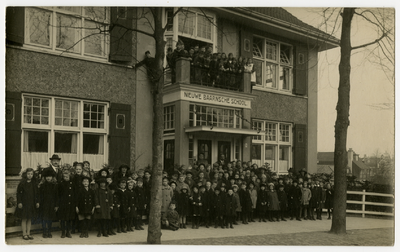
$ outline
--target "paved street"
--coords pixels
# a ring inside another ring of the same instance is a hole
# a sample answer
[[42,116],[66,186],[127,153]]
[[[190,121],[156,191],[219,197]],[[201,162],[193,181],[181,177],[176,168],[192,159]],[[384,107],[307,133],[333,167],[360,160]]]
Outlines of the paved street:
[[[239,224],[232,229],[210,228],[200,227],[200,229],[193,229],[189,226],[186,230],[171,231],[167,230],[162,230],[162,240],[163,244],[170,244],[193,245],[197,244],[206,245],[226,245],[230,244],[249,245],[357,245],[374,245],[377,241],[377,234],[385,234],[386,239],[381,239],[377,245],[389,245],[393,239],[390,238],[394,224],[393,220],[369,218],[347,217],[347,227],[348,233],[353,238],[344,241],[340,238],[335,239],[327,233],[332,223],[324,217],[323,221],[294,221],[267,223],[261,223],[257,222],[247,225]],[[53,232],[53,239],[43,239],[40,234],[33,235],[35,239],[30,241],[23,240],[20,236],[6,238],[6,242],[11,245],[34,244],[141,244],[145,244],[147,237],[147,225],[144,231],[136,231],[109,237],[104,237],[100,238],[96,237],[97,232],[93,231],[89,233],[89,238],[79,238],[79,235],[75,234],[72,239],[64,238],[60,238],[60,231]],[[360,238],[368,234],[373,234],[374,240],[364,240]],[[314,233],[321,237],[321,243],[314,238]],[[305,244],[303,236],[313,239]],[[287,243],[287,237],[293,237],[292,242]],[[380,232],[374,232],[374,229],[380,229]]]

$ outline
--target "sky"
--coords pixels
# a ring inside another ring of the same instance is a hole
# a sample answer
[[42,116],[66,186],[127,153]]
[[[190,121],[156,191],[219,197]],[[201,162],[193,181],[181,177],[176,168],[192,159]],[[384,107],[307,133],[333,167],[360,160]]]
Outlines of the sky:
[[[380,67],[372,64],[368,61],[368,48],[356,51],[357,53],[352,55],[351,64],[350,119],[350,125],[348,129],[347,149],[352,148],[355,152],[361,156],[373,154],[378,149],[380,153],[394,153],[394,109],[386,110],[374,109],[372,105],[383,103],[394,103],[394,84],[386,76]],[[338,96],[339,75],[338,66],[340,59],[340,47],[319,53],[319,75],[318,104],[318,151],[329,152],[334,151],[334,126],[336,118],[336,107]],[[363,44],[376,39],[376,33],[372,31],[366,22],[355,19],[352,26],[352,46]],[[316,26],[321,23],[320,13],[320,9],[306,8],[284,8],[301,20],[311,25]],[[335,37],[340,38],[340,33]]]

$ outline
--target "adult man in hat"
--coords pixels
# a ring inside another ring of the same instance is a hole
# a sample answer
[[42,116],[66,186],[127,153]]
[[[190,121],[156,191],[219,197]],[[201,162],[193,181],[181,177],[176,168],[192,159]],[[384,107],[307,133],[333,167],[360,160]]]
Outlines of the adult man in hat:
[[[60,162],[61,158],[56,154],[53,154],[51,158],[49,158],[50,160],[50,166],[44,169],[43,168],[42,174],[47,170],[51,171],[55,173],[55,177],[58,183],[59,182],[62,180],[62,175],[63,177],[62,171],[60,166]],[[42,176],[43,178],[43,175]]]

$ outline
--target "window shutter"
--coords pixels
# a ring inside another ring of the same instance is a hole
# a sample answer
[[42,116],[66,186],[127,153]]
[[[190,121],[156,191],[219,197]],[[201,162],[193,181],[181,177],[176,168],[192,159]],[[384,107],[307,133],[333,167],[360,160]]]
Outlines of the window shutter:
[[293,161],[295,171],[299,171],[303,168],[306,168],[307,146],[307,126],[304,124],[296,124],[294,128],[294,137],[293,141],[294,145],[294,163]]
[[[111,7],[111,16],[110,47],[110,61],[127,62],[132,62],[132,47],[133,49],[132,40],[132,33],[131,29],[133,28],[132,24],[133,20],[133,14],[134,8],[126,8],[126,14],[123,18],[118,16],[118,7]],[[121,25],[119,26],[113,26],[115,25]]]
[[109,165],[116,167],[122,164],[130,164],[130,146],[131,130],[130,132],[131,124],[131,105],[121,104],[115,103],[111,103],[110,109],[110,113],[109,138]]
[[15,43],[18,44],[22,45],[24,42],[24,32],[25,8],[23,7],[7,7],[6,12],[6,38],[7,42]]
[[307,82],[308,62],[308,56],[307,47],[303,46],[297,46],[295,49],[295,70],[294,68],[295,73],[294,84],[293,93],[299,95],[303,95],[303,96],[307,94],[307,88],[308,80]]
[[18,175],[21,169],[21,105],[22,107],[21,93],[17,92],[6,92],[6,154],[5,158],[6,164],[6,175]]
[[253,34],[243,28],[240,31],[240,55],[243,57],[248,58],[252,58],[253,54]]

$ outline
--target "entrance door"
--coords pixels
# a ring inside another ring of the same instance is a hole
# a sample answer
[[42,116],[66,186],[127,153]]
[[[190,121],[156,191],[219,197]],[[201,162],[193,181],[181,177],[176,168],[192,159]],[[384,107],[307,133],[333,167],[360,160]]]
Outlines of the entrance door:
[[164,143],[164,170],[168,172],[168,175],[172,175],[174,168],[174,144],[175,140],[165,140]]
[[204,155],[204,159],[208,161],[208,164],[212,164],[211,161],[211,153],[212,155],[211,148],[211,140],[198,140],[198,150],[197,157],[199,157],[199,154],[203,154]]
[[220,159],[221,155],[224,155],[225,157],[225,164],[231,161],[231,142],[223,141],[219,141],[218,144],[218,160]]

